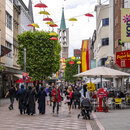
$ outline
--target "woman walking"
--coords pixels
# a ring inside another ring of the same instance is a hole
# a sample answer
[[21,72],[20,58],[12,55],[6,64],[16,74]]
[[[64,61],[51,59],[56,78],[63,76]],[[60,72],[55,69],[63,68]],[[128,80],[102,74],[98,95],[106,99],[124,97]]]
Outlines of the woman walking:
[[71,86],[68,86],[67,92],[66,93],[66,97],[68,101],[67,100],[68,103],[69,115],[71,112],[72,101],[73,95],[73,91]]
[[24,85],[21,85],[21,87],[18,91],[16,95],[16,100],[18,101],[19,105],[20,114],[23,114],[23,111],[25,115],[26,104],[25,100],[26,90],[24,89]]
[[46,100],[45,100],[47,95],[43,86],[42,86],[39,91],[37,96],[38,100],[38,104],[39,114],[45,114],[45,112]]
[[57,114],[59,114],[59,103],[61,100],[60,90],[58,85],[57,84],[56,88],[53,89],[51,95],[52,95],[53,107],[53,113],[55,113],[55,108],[57,105]]

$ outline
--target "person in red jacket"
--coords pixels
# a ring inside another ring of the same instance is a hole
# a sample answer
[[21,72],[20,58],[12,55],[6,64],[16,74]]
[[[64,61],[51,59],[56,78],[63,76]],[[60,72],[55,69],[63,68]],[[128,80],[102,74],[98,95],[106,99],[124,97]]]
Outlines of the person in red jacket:
[[53,89],[51,94],[53,98],[53,113],[55,112],[55,108],[57,105],[57,114],[59,114],[59,103],[61,100],[60,90],[58,85],[57,84],[56,88]]

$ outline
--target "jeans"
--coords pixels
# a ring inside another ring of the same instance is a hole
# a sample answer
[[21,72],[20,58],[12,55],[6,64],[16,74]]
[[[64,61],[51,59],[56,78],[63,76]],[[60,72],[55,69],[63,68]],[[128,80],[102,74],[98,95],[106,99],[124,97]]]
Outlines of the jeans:
[[14,99],[14,97],[10,97],[10,104],[9,109],[13,109]]
[[57,105],[57,112],[59,112],[59,102],[53,102],[53,113],[54,113],[56,105]]

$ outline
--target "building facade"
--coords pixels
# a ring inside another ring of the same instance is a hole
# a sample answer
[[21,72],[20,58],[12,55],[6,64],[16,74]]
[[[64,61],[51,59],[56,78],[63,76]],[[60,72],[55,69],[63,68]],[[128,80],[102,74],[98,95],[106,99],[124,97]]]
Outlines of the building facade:
[[76,59],[81,59],[81,49],[74,49],[74,57],[76,57]]
[[58,30],[58,34],[59,38],[58,38],[61,45],[61,58],[66,58],[67,60],[69,53],[69,28],[66,28],[66,26],[64,14],[64,8],[62,8],[62,15],[60,28]]
[[113,57],[113,40],[111,34],[110,36],[111,30],[110,32],[111,27],[110,22],[110,16],[109,12],[110,6],[109,4],[105,5],[104,5],[100,3],[95,7],[96,15],[96,39],[94,43],[93,42],[94,46],[94,59],[96,59],[96,66],[105,66],[106,61],[109,56]]

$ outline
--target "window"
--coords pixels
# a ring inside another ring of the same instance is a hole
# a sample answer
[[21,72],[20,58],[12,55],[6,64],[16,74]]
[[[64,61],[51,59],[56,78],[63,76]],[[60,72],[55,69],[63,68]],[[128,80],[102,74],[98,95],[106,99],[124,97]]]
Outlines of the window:
[[102,41],[102,46],[110,45],[109,44],[109,38],[103,38]]
[[[7,41],[6,42],[6,47],[12,50],[12,44]],[[12,51],[7,54],[8,57],[12,57]]]
[[102,19],[102,26],[106,26],[109,25],[109,18],[104,18],[106,19]]
[[100,66],[104,66],[107,59],[108,58],[101,58],[98,62],[98,68]]
[[12,30],[12,17],[7,11],[6,13],[6,26],[10,29]]
[[67,52],[67,48],[64,47],[63,50],[63,52]]

